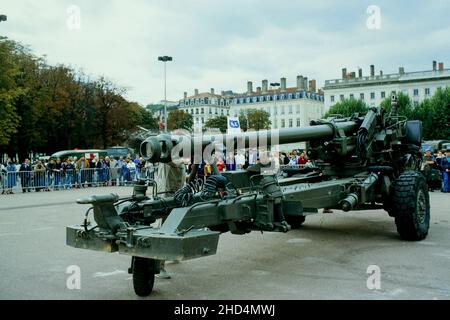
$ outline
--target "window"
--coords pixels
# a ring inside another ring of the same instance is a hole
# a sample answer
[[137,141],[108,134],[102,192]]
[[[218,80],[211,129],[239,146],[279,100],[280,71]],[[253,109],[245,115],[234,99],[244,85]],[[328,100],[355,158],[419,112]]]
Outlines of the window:
[[289,119],[289,127],[292,127],[293,125],[293,119]]
[[350,94],[350,99],[354,99],[354,94]]
[[298,127],[302,126],[301,125],[300,118],[297,118],[296,121],[297,128]]
[[285,114],[285,107],[283,104],[281,107],[281,113],[282,115]]
[[381,94],[381,98],[383,98],[384,100],[386,93],[385,95],[385,91],[382,91]]
[[204,117],[201,118],[201,123],[204,124]]
[[209,114],[212,114],[212,109],[213,108],[209,107]]
[[199,109],[197,107],[195,110],[196,112],[194,113],[199,114]]
[[204,108],[202,106],[201,110],[201,114],[204,114]]
[[418,89],[414,89],[413,91],[413,95],[416,96],[420,95],[419,94],[419,90]]
[[363,100],[364,100],[364,93],[360,93],[360,99]]
[[278,110],[274,105],[274,115],[277,115],[278,114],[277,110]]
[[218,112],[218,108],[215,108],[215,113],[217,116]]
[[231,115],[230,114],[228,109],[227,112],[227,116]]
[[333,102],[335,101],[335,99],[334,95],[331,95],[330,97],[330,101]]
[[195,118],[197,123],[199,123],[199,118]]
[[375,94],[376,93],[372,92],[371,91],[370,96],[372,100],[375,99]]
[[222,108],[221,110],[221,114],[223,117],[224,113],[224,110]]
[[340,101],[343,101],[344,99],[344,95],[341,94],[340,97]]
[[290,105],[288,107],[288,113],[291,114],[293,113],[293,107],[294,106]]
[[281,127],[284,128],[285,126],[285,119],[282,119],[281,122]]
[[299,114],[300,112],[300,105],[296,105],[296,113]]
[[194,114],[194,109],[191,109],[191,114]]
[[430,95],[430,88],[425,88],[425,95]]

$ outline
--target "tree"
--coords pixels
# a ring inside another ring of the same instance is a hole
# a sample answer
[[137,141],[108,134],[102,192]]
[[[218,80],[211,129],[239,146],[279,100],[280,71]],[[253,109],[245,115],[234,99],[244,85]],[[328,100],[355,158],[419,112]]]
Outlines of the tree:
[[167,120],[168,122],[168,129],[171,130],[180,129],[191,130],[193,125],[193,119],[192,115],[183,111],[183,110],[178,109],[169,113]]
[[412,112],[411,118],[423,121],[422,122],[424,139],[431,140],[450,139],[450,88],[446,87],[445,89],[438,89],[431,99],[426,99],[419,104]]
[[227,117],[222,115],[212,118],[211,118],[206,122],[204,126],[205,128],[214,129],[219,129],[222,133],[226,133],[228,127],[227,122]]
[[338,102],[335,104],[325,113],[324,118],[331,117],[329,116],[336,115],[342,115],[342,117],[348,117],[354,114],[355,113],[366,113],[368,109],[367,105],[366,104],[363,100],[351,99],[345,99],[342,101]]
[[257,131],[262,130],[269,129],[271,124],[270,118],[270,114],[263,110],[254,109],[250,109],[245,112],[245,114],[242,110],[239,116],[239,121],[241,125],[241,130],[246,131],[249,129],[253,129]]
[[15,107],[14,102],[22,92],[21,90],[16,87],[15,78],[19,72],[17,64],[12,57],[15,50],[20,49],[15,43],[8,41],[4,38],[0,37],[0,146],[4,146],[8,145],[12,136],[17,132],[19,125],[20,116],[19,116]]

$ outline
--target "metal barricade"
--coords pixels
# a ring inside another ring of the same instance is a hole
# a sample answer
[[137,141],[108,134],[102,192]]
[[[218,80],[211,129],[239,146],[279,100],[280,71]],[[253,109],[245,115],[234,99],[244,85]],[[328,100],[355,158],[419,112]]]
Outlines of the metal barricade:
[[0,193],[4,194],[21,192],[61,190],[76,188],[94,187],[103,186],[130,186],[139,179],[145,179],[147,180],[154,179],[156,175],[157,167],[152,167],[134,168],[130,169],[125,166],[121,168],[94,168],[72,169],[67,170],[59,169],[55,169],[51,170],[47,169],[28,171],[13,171],[0,173]]

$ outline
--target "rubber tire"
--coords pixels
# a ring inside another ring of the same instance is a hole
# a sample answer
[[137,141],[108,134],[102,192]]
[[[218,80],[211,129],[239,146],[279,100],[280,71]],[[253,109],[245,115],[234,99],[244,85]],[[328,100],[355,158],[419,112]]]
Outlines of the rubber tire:
[[153,289],[155,277],[155,260],[146,258],[136,257],[132,257],[133,285],[136,295],[143,297],[150,295]]
[[[417,241],[425,239],[428,234],[430,219],[430,206],[428,186],[425,178],[422,173],[414,171],[408,171],[403,173],[402,173],[395,183],[392,207],[390,215],[395,217],[395,221],[399,235],[402,239],[412,241]],[[418,210],[418,198],[421,193],[424,201],[423,219],[421,220]]]
[[285,217],[286,221],[291,227],[291,229],[299,229],[304,222],[306,217],[304,216],[292,216],[286,215]]

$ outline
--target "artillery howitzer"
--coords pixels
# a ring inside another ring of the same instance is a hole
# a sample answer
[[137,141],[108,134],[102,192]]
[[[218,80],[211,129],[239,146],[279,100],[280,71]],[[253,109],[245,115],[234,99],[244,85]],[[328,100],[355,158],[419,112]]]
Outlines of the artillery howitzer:
[[[157,191],[157,184],[153,181],[139,181],[134,185],[133,196],[120,200],[117,195],[93,196],[77,202],[92,205],[86,214],[83,225],[67,227],[67,244],[73,247],[132,255],[132,260],[129,272],[133,274],[133,283],[136,294],[143,296],[151,293],[154,281],[154,274],[159,273],[160,260],[181,260],[202,257],[215,254],[220,233],[244,234],[253,230],[286,232],[301,225],[307,215],[318,212],[319,208],[341,209],[345,211],[371,209],[384,209],[394,218],[400,237],[407,240],[422,240],[427,236],[430,216],[429,195],[424,176],[420,172],[422,155],[420,151],[421,135],[421,122],[411,121],[396,115],[396,101],[394,100],[391,114],[386,115],[383,109],[370,109],[364,117],[359,114],[346,118],[313,121],[309,127],[280,129],[277,140],[273,133],[264,131],[240,133],[233,137],[225,136],[219,142],[237,145],[239,141],[248,147],[252,139],[267,139],[269,144],[275,140],[280,144],[309,141],[308,157],[314,161],[314,167],[292,177],[278,180],[275,174],[264,174],[265,167],[261,165],[252,166],[247,170],[219,173],[217,171],[203,183],[194,178],[197,166],[195,164],[187,185],[179,190],[174,196],[162,198]],[[141,153],[150,162],[171,162],[171,151],[180,144],[194,145],[193,137],[162,134],[148,139],[141,144]],[[211,144],[213,138],[206,136],[199,141],[203,149]],[[92,208],[97,226],[90,227],[87,217]],[[150,226],[159,218],[166,218],[160,228]],[[151,186],[153,195],[146,195]],[[283,223],[283,214],[289,224]]]

